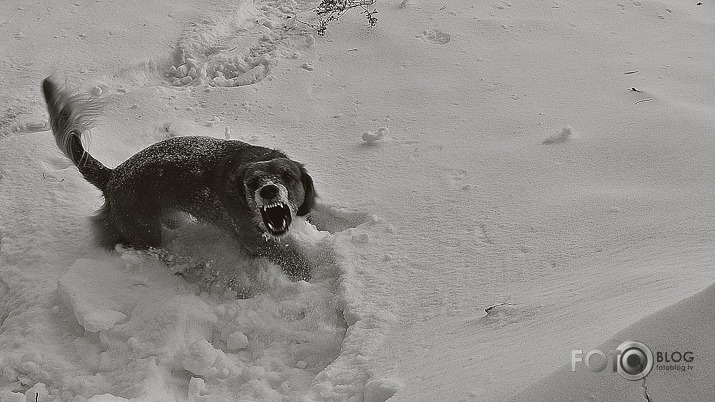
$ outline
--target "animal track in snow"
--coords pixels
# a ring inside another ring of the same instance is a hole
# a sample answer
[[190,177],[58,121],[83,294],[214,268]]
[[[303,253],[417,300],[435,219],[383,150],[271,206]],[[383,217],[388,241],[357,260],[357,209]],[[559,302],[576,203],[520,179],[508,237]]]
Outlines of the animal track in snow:
[[458,168],[453,169],[447,169],[447,173],[449,177],[449,181],[455,189],[466,190],[472,189],[473,185],[465,182],[465,180],[468,176],[468,171],[464,169]]
[[432,44],[443,45],[447,44],[451,39],[450,35],[437,29],[429,28],[423,31],[418,37],[424,41]]
[[494,244],[494,242],[490,237],[487,230],[487,226],[486,223],[482,222],[478,222],[474,230],[474,234],[477,239],[484,243],[489,244]]
[[[288,30],[282,29],[288,21],[292,21],[295,14],[294,6],[283,2],[263,2],[259,9],[242,9],[232,14],[221,14],[192,21],[191,26],[178,41],[171,64],[164,72],[165,79],[175,86],[182,86],[208,84],[212,86],[231,87],[250,85],[260,82],[267,77],[282,55],[296,55],[295,47],[310,46],[296,29],[292,38]],[[290,39],[301,38],[294,43]]]
[[49,129],[48,125],[46,121],[32,121],[24,123],[19,123],[18,120],[20,120],[24,117],[23,115],[31,113],[29,109],[25,107],[10,107],[1,114],[0,115],[0,136],[8,134],[20,134],[44,131]]

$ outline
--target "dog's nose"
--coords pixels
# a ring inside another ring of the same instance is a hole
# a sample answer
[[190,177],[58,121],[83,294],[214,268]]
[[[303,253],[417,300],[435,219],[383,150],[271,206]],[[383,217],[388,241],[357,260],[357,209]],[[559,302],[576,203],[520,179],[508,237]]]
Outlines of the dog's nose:
[[272,184],[268,184],[261,188],[260,193],[259,193],[262,198],[266,199],[270,199],[278,195],[279,191],[278,187]]

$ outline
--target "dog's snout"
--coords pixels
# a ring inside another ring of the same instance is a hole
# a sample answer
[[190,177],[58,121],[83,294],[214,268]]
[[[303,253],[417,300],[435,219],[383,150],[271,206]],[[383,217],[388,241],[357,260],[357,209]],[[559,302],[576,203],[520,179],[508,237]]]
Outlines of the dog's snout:
[[276,186],[272,184],[268,184],[261,188],[260,192],[259,193],[261,197],[265,199],[269,199],[273,198],[279,194],[279,188]]

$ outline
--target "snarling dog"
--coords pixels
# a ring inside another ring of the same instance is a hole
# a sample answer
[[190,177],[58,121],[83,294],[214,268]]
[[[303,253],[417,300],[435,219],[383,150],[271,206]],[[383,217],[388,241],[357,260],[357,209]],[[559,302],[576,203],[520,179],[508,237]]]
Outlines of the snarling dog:
[[159,247],[162,243],[162,225],[166,217],[181,211],[201,221],[218,226],[235,237],[246,253],[252,256],[264,256],[281,267],[293,280],[310,279],[310,270],[304,256],[291,242],[282,241],[296,216],[306,216],[315,204],[316,195],[312,179],[303,165],[290,159],[282,152],[238,141],[199,136],[174,137],[154,144],[140,151],[113,169],[106,167],[85,150],[81,139],[99,110],[94,101],[81,95],[68,93],[47,77],[42,86],[56,143],[62,152],[72,161],[84,178],[103,193],[105,203],[92,220],[98,242],[106,247],[121,243],[138,248]]

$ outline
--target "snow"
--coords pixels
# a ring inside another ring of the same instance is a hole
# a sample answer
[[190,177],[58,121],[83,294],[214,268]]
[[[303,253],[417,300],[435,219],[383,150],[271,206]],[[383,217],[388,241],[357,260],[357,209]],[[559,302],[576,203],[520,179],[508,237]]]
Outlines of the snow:
[[[0,99],[0,401],[212,401],[261,400],[368,401],[554,399],[634,400],[643,398],[643,383],[587,372],[564,372],[571,349],[609,348],[624,338],[637,338],[653,348],[711,350],[713,281],[715,141],[714,5],[710,2],[650,1],[377,1],[379,22],[372,29],[356,9],[330,24],[324,38],[293,17],[307,21],[316,1],[129,1],[125,7],[105,1],[44,1],[0,1],[0,69],[3,95]],[[305,165],[315,181],[319,202],[309,221],[295,219],[290,236],[304,249],[315,271],[310,282],[292,282],[268,260],[246,258],[220,230],[180,217],[163,250],[100,249],[92,245],[88,219],[101,204],[100,195],[59,152],[50,133],[39,82],[50,74],[70,87],[99,98],[104,107],[92,130],[89,151],[111,168],[148,145],[172,136],[199,135],[236,139],[280,149]],[[646,379],[652,400],[707,397],[711,357],[704,351],[696,374],[654,372]]]
[[564,143],[571,141],[574,137],[573,128],[569,127],[563,127],[558,133],[548,137],[543,142],[544,145],[548,145]]
[[218,350],[213,347],[206,339],[201,339],[203,340],[196,341],[178,351],[175,356],[176,362],[180,364],[185,370],[189,371],[193,374],[201,376],[205,375],[208,369],[213,366],[218,356]]
[[400,381],[393,379],[378,378],[380,379],[371,379],[365,384],[364,401],[369,402],[383,402],[389,399],[400,389],[402,385]]
[[[245,349],[248,345],[248,339],[246,335],[240,331],[236,331],[231,334],[227,340],[227,347],[231,350],[236,350]],[[301,367],[304,368],[306,367]]]

